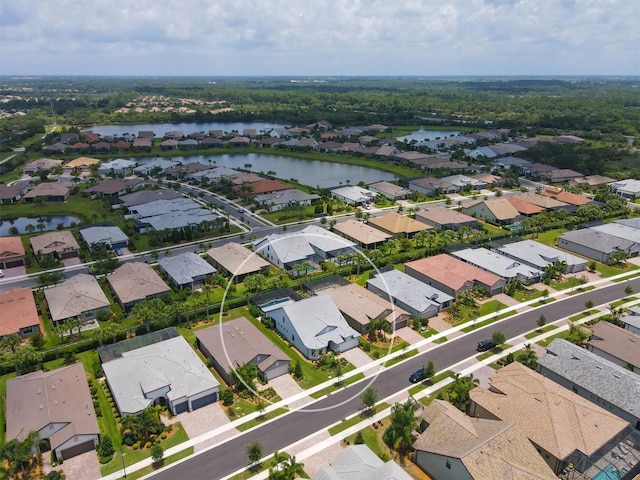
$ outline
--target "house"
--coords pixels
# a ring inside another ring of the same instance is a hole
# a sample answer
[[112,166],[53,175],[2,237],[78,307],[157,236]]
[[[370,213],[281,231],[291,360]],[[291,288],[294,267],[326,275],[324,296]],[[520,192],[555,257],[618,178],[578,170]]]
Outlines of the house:
[[564,233],[558,238],[558,246],[579,255],[584,256],[603,263],[607,263],[611,260],[611,255],[617,252],[624,252],[630,257],[638,256],[640,252],[640,242],[624,239],[592,228],[588,228]]
[[136,304],[142,301],[160,297],[163,295],[170,293],[170,288],[154,270],[150,265],[140,262],[127,262],[116,269],[113,274],[106,277],[107,281],[117,300],[124,310],[128,312]]
[[541,191],[541,195],[549,197],[554,198],[560,201],[571,205],[578,206],[592,204],[594,201],[584,196],[556,188],[552,187],[547,187],[545,190]]
[[68,200],[71,194],[72,187],[62,183],[46,183],[41,183],[24,195],[24,202],[31,203],[40,199],[44,202],[64,202]]
[[629,219],[624,219],[615,221],[614,223],[627,226],[636,230],[640,231],[640,218],[633,218]]
[[508,157],[495,158],[492,162],[493,168],[500,169],[509,169],[514,168],[517,172],[521,172],[523,167],[531,164],[533,162],[518,157],[506,156]]
[[221,139],[213,137],[206,137],[200,142],[200,146],[203,148],[207,149],[212,148],[220,148],[223,146],[223,142]]
[[427,196],[435,196],[438,194],[444,194],[453,193],[456,191],[456,187],[449,183],[433,177],[424,177],[415,179],[409,180],[408,185],[409,189]]
[[561,209],[566,209],[570,206],[566,203],[553,198],[538,194],[529,192],[526,192],[519,195],[512,197],[520,200],[543,208],[546,210],[553,211]]
[[120,159],[116,159],[109,162],[102,164],[98,169],[99,174],[104,176],[107,175],[124,175],[122,176],[130,175],[133,171],[133,169],[137,166],[137,162],[133,160]]
[[597,231],[636,243],[640,243],[640,229],[634,227],[620,222],[615,222],[611,223],[607,223],[590,227],[593,230]]
[[227,143],[229,147],[244,148],[249,147],[251,143],[251,139],[247,137],[240,136],[236,136],[236,137],[231,138]]
[[79,140],[79,134],[74,132],[64,132],[66,133],[61,133],[60,138],[60,142],[68,145],[69,144],[76,142]]
[[494,198],[496,199],[484,200],[478,200],[465,204],[462,208],[462,212],[468,215],[483,219],[498,224],[511,224],[520,220],[521,216],[517,209],[504,197]]
[[64,169],[69,171],[74,169],[78,169],[84,171],[89,171],[92,166],[100,164],[100,160],[95,158],[85,157],[78,157],[64,165]]
[[555,473],[559,474],[566,465],[571,463],[575,466],[583,465],[586,458],[598,459],[601,449],[626,431],[627,423],[605,409],[582,398],[570,390],[557,384],[518,362],[514,362],[497,371],[490,379],[490,389],[478,387],[470,391],[471,404],[469,410],[470,416],[475,418],[496,419],[517,424],[542,457]]
[[78,233],[92,252],[95,252],[97,245],[104,245],[107,250],[116,250],[128,247],[129,239],[125,233],[117,226],[95,226],[93,227],[81,228]]
[[6,441],[14,440],[23,441],[29,432],[36,431],[40,439],[48,441],[58,460],[66,460],[82,453],[93,451],[100,441],[100,432],[85,372],[82,363],[77,363],[46,372],[40,371],[8,379],[6,386]]
[[367,281],[366,288],[377,295],[390,301],[395,305],[408,312],[412,317],[421,318],[430,318],[450,307],[454,299],[451,295],[445,293],[396,269],[389,270],[371,275]]
[[25,265],[26,252],[25,251],[24,246],[19,236],[10,236],[6,237],[0,237],[0,269],[4,269],[21,266]]
[[237,243],[231,242],[218,247],[211,248],[207,252],[208,260],[216,267],[222,271],[227,277],[231,277],[236,283],[242,282],[246,276],[254,274],[265,274],[269,271],[270,264],[257,254]]
[[478,220],[470,216],[453,209],[448,208],[444,206],[437,205],[423,208],[415,213],[415,220],[422,222],[436,229],[452,230],[456,231],[462,228],[480,229],[481,227]]
[[[246,191],[245,196],[252,196],[280,191],[285,190],[291,189],[291,185],[286,184],[278,180],[265,179],[260,181],[248,183],[244,185],[246,185]],[[235,171],[234,174],[238,174]]]
[[59,260],[80,256],[79,255],[80,246],[70,231],[55,231],[32,237],[29,239],[32,249],[38,260],[42,259],[43,256],[50,255]]
[[27,191],[26,185],[17,183],[11,186],[0,184],[0,205],[12,204],[18,202],[24,195]]
[[584,174],[570,169],[562,168],[564,169],[553,169],[549,171],[541,173],[541,178],[552,184],[557,183],[563,183],[571,181],[584,177]]
[[591,175],[580,178],[573,179],[571,183],[584,184],[590,186],[596,186],[605,184],[614,183],[615,179],[609,177],[598,175]]
[[633,372],[640,373],[640,336],[606,321],[600,321],[591,327],[592,334],[588,343],[588,350],[593,353]]
[[432,229],[432,227],[426,224],[395,212],[390,212],[381,217],[371,217],[369,220],[369,224],[395,237],[403,237],[410,238],[414,236],[419,232]]
[[[288,189],[259,195],[256,195],[253,199],[254,203],[270,211],[280,211],[288,207],[303,206],[311,205],[312,202],[320,198],[317,194],[307,194],[307,193],[297,189]],[[237,175],[231,180],[235,182]]]
[[306,358],[310,360],[316,360],[329,351],[334,351],[340,353],[357,347],[360,334],[350,326],[331,298],[327,295],[319,295],[284,305],[269,311],[268,315],[274,322],[276,330],[288,341]]
[[173,199],[161,199],[133,206],[128,207],[129,218],[134,218],[138,221],[136,225],[136,230],[142,233],[148,230],[160,231],[170,229],[183,229],[187,227],[196,227],[206,222],[213,222],[219,217],[191,198],[182,197]]
[[165,200],[169,200],[184,197],[181,193],[174,190],[164,189],[159,189],[155,190],[143,190],[124,195],[119,198],[120,204],[124,207],[132,207],[152,202],[152,201],[164,199]]
[[269,235],[253,242],[253,250],[258,254],[280,268],[293,269],[295,265],[307,262],[316,265],[323,261],[332,260],[344,254],[351,254],[357,252],[355,243],[331,232],[324,228],[313,225],[309,225],[299,232]]
[[388,199],[393,201],[398,200],[402,200],[408,198],[412,194],[411,190],[394,184],[386,181],[383,181],[375,183],[369,185],[369,190],[377,194],[381,194]]
[[146,175],[156,175],[160,174],[164,172],[170,168],[175,166],[179,164],[179,162],[175,160],[171,160],[163,158],[157,158],[147,162],[139,165],[132,170],[134,174],[143,176]]
[[469,175],[469,179],[470,178],[477,180],[486,184],[486,188],[498,187],[502,185],[503,180],[500,176],[489,173],[485,173],[481,172],[473,175]]
[[496,252],[483,248],[467,248],[451,252],[451,255],[470,264],[504,278],[508,282],[514,280],[518,281],[525,285],[529,285],[540,282],[544,273],[542,270],[520,262]]
[[18,334],[22,339],[34,334],[40,333],[40,322],[33,294],[30,288],[13,288],[6,291],[0,291],[0,311],[3,313],[0,316],[0,339],[6,335]]
[[609,185],[613,193],[624,198],[631,199],[640,198],[640,180],[636,179],[627,179],[610,183]]
[[547,211],[542,207],[519,199],[519,198],[511,196],[506,197],[506,199],[517,211],[520,214],[527,217],[541,213]]
[[561,135],[553,138],[552,140],[554,143],[563,144],[572,144],[581,143],[585,141],[585,139],[584,138],[573,135]]
[[133,140],[132,146],[135,150],[140,151],[147,151],[145,152],[151,151],[153,144],[153,140],[150,138],[137,138]]
[[487,184],[483,181],[463,175],[453,175],[449,176],[443,177],[440,180],[452,184],[456,189],[456,191],[465,190],[481,190],[487,188]]
[[350,445],[330,463],[330,465],[320,470],[313,476],[311,480],[351,480],[360,479],[383,480],[410,480],[413,478],[407,473],[396,463],[392,460],[388,460],[386,463],[366,445]]
[[405,271],[408,275],[450,295],[455,297],[460,293],[471,289],[475,286],[480,286],[490,296],[502,292],[506,283],[504,279],[492,273],[486,271],[446,254],[442,254],[414,261],[405,264]]
[[70,318],[77,318],[84,321],[95,319],[101,311],[108,312],[110,307],[110,303],[96,279],[93,275],[79,273],[67,279],[62,283],[44,290],[44,293],[52,320],[55,324],[59,324]]
[[321,293],[330,296],[350,326],[362,335],[369,331],[369,324],[372,320],[383,318],[389,323],[392,331],[398,330],[407,326],[411,315],[400,307],[393,304],[388,300],[359,285],[351,284],[326,289]]
[[376,193],[370,190],[354,185],[350,185],[337,188],[331,190],[331,197],[347,203],[348,205],[357,206],[366,205],[370,204],[373,199],[375,201]]
[[51,172],[54,168],[62,166],[63,160],[59,160],[47,158],[41,158],[31,162],[24,165],[23,169],[23,173],[28,175],[32,175],[36,174],[40,172]]
[[263,381],[267,381],[289,373],[291,359],[244,316],[224,323],[217,326],[210,327],[196,331],[196,345],[207,359],[211,360],[215,369],[229,385],[234,383],[234,378],[229,374],[231,370],[252,362],[256,367],[259,378]]
[[152,131],[139,131],[137,137],[138,138],[148,138],[152,139],[155,137],[155,133]]
[[180,144],[181,143],[177,140],[172,138],[168,138],[170,139],[165,140],[160,143],[160,148],[165,151],[170,150],[177,150]]
[[68,146],[62,143],[58,142],[44,148],[44,152],[51,154],[64,154]]
[[[102,366],[108,384],[119,412],[123,416],[134,415],[153,405],[166,405],[173,415],[192,411],[218,401],[218,393],[219,383],[193,349],[181,335],[144,346],[139,348],[124,346],[117,358],[104,362]],[[145,344],[145,336],[136,337],[137,345]]]
[[640,336],[640,307],[636,306],[637,307],[630,307],[629,310],[630,313],[621,317],[620,321],[624,326],[625,330]]
[[444,480],[468,480],[505,479],[532,480],[537,479],[554,480],[558,478],[540,455],[517,424],[496,419],[484,418],[471,418],[446,401],[436,399],[424,409],[420,416],[426,427],[414,443],[414,462],[432,478]]
[[[546,377],[587,400],[601,406],[604,409],[640,430],[640,376],[635,373],[592,352],[563,339],[554,339],[547,347],[547,353],[538,359],[537,371]],[[638,344],[632,344],[637,351]]]
[[200,288],[206,283],[206,281],[216,274],[217,270],[201,257],[194,253],[186,252],[175,256],[159,258],[158,264],[159,268],[167,275],[172,284],[181,289],[187,288],[193,290]]
[[369,249],[374,249],[381,245],[388,240],[392,238],[392,235],[377,229],[357,220],[351,219],[346,221],[338,223],[333,227],[333,231],[339,233],[346,238],[364,248]]
[[103,181],[96,185],[85,189],[85,193],[90,194],[91,199],[106,197],[111,197],[124,195],[144,186],[144,180],[137,178],[119,179],[121,178],[111,178]]
[[531,240],[524,240],[503,245],[497,248],[497,251],[503,255],[541,270],[557,262],[564,262],[567,267],[567,273],[577,273],[586,269],[587,260],[581,257],[576,256],[550,246]]

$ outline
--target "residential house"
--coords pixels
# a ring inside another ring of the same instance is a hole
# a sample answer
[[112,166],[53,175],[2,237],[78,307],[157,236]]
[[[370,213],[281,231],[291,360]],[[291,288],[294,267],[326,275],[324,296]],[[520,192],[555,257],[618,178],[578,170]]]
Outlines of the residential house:
[[254,203],[270,211],[280,211],[289,207],[304,206],[311,205],[312,202],[321,198],[315,194],[307,194],[307,193],[297,189],[288,189],[259,195],[256,195],[253,199]]
[[229,147],[241,148],[245,148],[250,146],[252,140],[248,137],[238,136],[235,137],[231,138],[227,143]]
[[350,326],[361,334],[369,332],[369,325],[372,320],[383,318],[389,323],[392,332],[407,326],[411,315],[400,307],[393,304],[388,300],[359,285],[351,284],[326,289],[321,293],[330,296]]
[[523,216],[529,217],[546,211],[545,208],[519,199],[519,198],[511,196],[504,197],[517,211],[517,212]]
[[628,219],[624,219],[615,221],[614,223],[627,226],[637,230],[640,231],[640,218],[632,218]]
[[[594,353],[563,339],[554,339],[547,347],[547,353],[538,359],[537,371],[549,379],[570,390],[589,401],[600,406],[604,409],[640,430],[640,375],[629,370]],[[637,344],[632,344],[637,351]]]
[[412,194],[411,190],[394,184],[386,181],[383,181],[375,183],[369,185],[369,190],[377,194],[381,194],[388,199],[393,201],[406,199]]
[[405,264],[405,273],[412,277],[455,297],[458,293],[470,290],[475,286],[479,286],[489,295],[494,295],[503,291],[506,283],[504,279],[492,273],[486,271],[446,254],[442,254],[414,261]]
[[158,262],[159,267],[168,277],[172,284],[181,289],[189,289],[194,290],[200,288],[212,277],[217,273],[216,269],[199,255],[191,252],[187,252],[174,256],[160,258]]
[[48,371],[38,371],[25,375],[9,378],[6,385],[6,441],[14,440],[23,441],[30,432],[35,431],[40,439],[48,441],[58,460],[66,460],[83,453],[94,451],[100,440],[100,432],[84,368],[81,362]]
[[598,175],[591,175],[580,178],[572,179],[572,183],[583,184],[590,186],[596,186],[615,182],[615,179],[609,177]]
[[462,228],[481,229],[479,221],[475,218],[453,209],[448,208],[444,206],[438,205],[434,206],[425,207],[415,213],[415,220],[419,221],[439,230],[452,230],[456,231]]
[[390,212],[381,217],[371,217],[369,220],[369,224],[395,237],[400,237],[411,238],[420,232],[432,229],[432,227],[426,224],[406,216],[400,214],[396,212]]
[[119,179],[121,178],[114,178],[105,180],[94,186],[88,188],[83,192],[90,194],[91,199],[106,197],[111,197],[124,195],[144,186],[144,180],[137,178]]
[[40,333],[40,322],[35,301],[34,296],[30,288],[22,288],[18,287],[4,291],[0,291],[0,311],[3,313],[0,316],[0,339],[7,335],[18,334],[22,339],[34,334]]
[[200,142],[200,146],[203,148],[207,149],[212,148],[220,148],[223,146],[223,142],[221,139],[214,137],[206,137]]
[[95,319],[100,312],[109,312],[110,303],[96,279],[93,275],[79,273],[67,279],[62,283],[44,290],[44,293],[52,320],[54,324],[59,324],[71,318],[77,318],[84,321]]
[[269,317],[273,320],[277,331],[288,341],[306,358],[310,360],[316,360],[329,351],[334,351],[340,353],[357,347],[360,334],[350,326],[331,298],[327,295],[319,295],[284,305],[268,312]]
[[92,252],[95,252],[97,246],[102,245],[108,250],[115,250],[128,247],[129,239],[125,233],[118,226],[95,226],[91,227],[82,228],[78,231],[80,236]]
[[613,193],[624,198],[631,199],[640,198],[640,180],[636,179],[627,179],[610,183],[609,185]]
[[500,169],[509,169],[514,168],[518,173],[522,173],[522,168],[533,163],[529,161],[518,157],[507,156],[507,157],[495,158],[492,162],[493,168]]
[[11,186],[0,184],[0,205],[13,204],[19,201],[24,195],[27,191],[27,186],[24,184],[20,184],[18,183]]
[[636,335],[640,336],[640,306],[629,307],[629,314],[625,315],[620,318],[620,322],[624,325],[624,329]]
[[337,188],[331,190],[331,197],[335,198],[348,204],[354,206],[368,205],[375,199],[376,193],[370,190],[354,185],[350,185]]
[[130,175],[133,171],[133,169],[137,166],[137,162],[133,160],[128,160],[119,158],[102,164],[98,169],[99,174],[103,176],[110,175],[119,175],[123,176]]
[[148,138],[152,139],[155,137],[155,133],[152,131],[139,131],[137,137],[138,138]]
[[51,172],[54,168],[62,166],[63,160],[60,160],[48,158],[45,157],[31,162],[24,165],[23,169],[23,173],[30,175],[38,174],[40,172]]
[[588,350],[593,353],[633,372],[640,373],[640,336],[606,321],[601,321],[590,327],[592,334],[588,343]]
[[640,255],[640,242],[625,239],[591,228],[564,232],[558,239],[558,246],[579,255],[587,257],[600,262],[607,263],[611,260],[611,255],[617,252],[624,252],[630,257],[634,257]]
[[554,169],[547,172],[542,173],[541,177],[548,182],[553,184],[558,183],[563,183],[571,181],[584,177],[584,174],[570,169]]
[[180,144],[181,143],[177,140],[172,138],[168,138],[170,139],[165,140],[160,143],[160,148],[165,151],[170,150],[177,150]]
[[38,200],[45,202],[64,202],[68,200],[71,194],[72,187],[66,184],[60,183],[41,183],[24,195],[24,202],[31,203]]
[[55,231],[36,236],[30,237],[30,241],[33,252],[38,260],[42,259],[45,255],[50,255],[59,260],[80,256],[79,255],[80,246],[70,231]]
[[132,144],[132,148],[137,151],[147,152],[151,151],[153,144],[153,140],[150,138],[138,138],[134,139]]
[[291,359],[244,316],[215,326],[196,331],[196,344],[205,357],[211,361],[218,374],[230,385],[236,382],[231,374],[231,371],[246,364],[253,363],[256,367],[258,376],[262,381],[267,381],[289,373]]
[[456,187],[449,183],[433,177],[425,177],[409,180],[408,183],[408,188],[412,190],[427,196],[435,196],[438,194],[447,194],[456,192]]
[[483,219],[498,224],[511,224],[519,221],[522,217],[516,208],[504,197],[494,198],[496,199],[484,200],[478,200],[465,204],[462,208],[462,212],[468,215]]
[[58,142],[51,145],[44,147],[44,151],[47,153],[52,154],[64,154],[68,146],[62,143]]
[[333,227],[333,231],[340,234],[349,240],[356,243],[360,246],[367,249],[373,249],[378,247],[393,237],[392,235],[377,229],[357,220],[351,219],[346,221],[338,223]]
[[575,211],[575,208],[564,202],[562,202],[553,198],[538,194],[530,192],[526,192],[519,195],[512,197],[519,200],[544,208],[545,210],[552,211],[563,209],[571,211]]
[[188,138],[179,142],[179,148],[182,150],[194,150],[198,149],[199,145],[199,142],[195,139],[192,138]]
[[140,176],[149,175],[157,175],[163,173],[167,170],[179,164],[179,161],[162,158],[157,158],[147,162],[139,165],[133,169],[133,173]]
[[24,246],[19,236],[12,236],[4,237],[0,237],[0,269],[4,269],[21,266],[25,265],[26,252],[25,251]]
[[504,278],[507,282],[516,280],[525,285],[529,285],[540,282],[544,273],[542,270],[520,262],[496,252],[483,248],[467,248],[451,252],[451,255],[470,264]]
[[482,172],[473,175],[469,175],[469,179],[470,178],[480,181],[486,184],[486,188],[499,187],[502,185],[503,181],[502,177],[489,173]]
[[441,178],[442,181],[452,184],[456,189],[456,191],[467,190],[481,190],[487,188],[487,184],[483,181],[463,175],[452,175],[450,176],[446,176]]
[[130,218],[135,218],[137,222],[135,227],[137,231],[143,233],[149,230],[161,231],[164,230],[183,229],[187,227],[193,228],[206,223],[211,223],[215,222],[218,216],[212,213],[208,208],[204,208],[201,204],[189,198],[182,197],[173,199],[161,199],[146,203],[128,207]]
[[450,307],[454,299],[451,295],[445,293],[396,269],[390,270],[370,275],[366,285],[367,289],[381,297],[387,299],[395,305],[409,313],[412,317],[421,318],[430,318]]
[[388,460],[386,463],[366,445],[350,445],[340,454],[330,462],[330,465],[320,470],[313,476],[311,480],[353,480],[357,479],[386,480],[410,480],[413,478],[407,473],[396,463],[392,460]]
[[594,203],[592,200],[582,195],[577,194],[556,188],[552,187],[547,187],[545,190],[541,191],[541,195],[550,197],[556,199],[560,201],[577,207],[582,205],[586,205]]
[[[590,227],[593,230],[597,231],[636,243],[640,243],[640,229],[618,222],[614,222],[612,223],[607,223]],[[630,256],[635,256],[631,253],[630,251]]]
[[[193,349],[181,335],[134,349],[124,348],[116,359],[107,361],[102,364],[106,380],[120,414],[126,416],[138,414],[146,408],[155,405],[166,405],[173,415],[192,411],[218,401],[219,383]],[[136,337],[138,344],[145,343],[144,338]]]
[[92,166],[100,164],[100,160],[95,158],[85,157],[78,157],[64,165],[64,169],[68,171],[72,170],[77,169],[81,171],[89,171]]
[[585,139],[584,138],[573,135],[561,135],[553,138],[552,140],[554,143],[563,144],[572,144],[581,143],[585,141]]
[[170,293],[170,288],[154,270],[150,265],[140,262],[127,262],[116,269],[113,274],[106,277],[107,281],[117,300],[124,310],[128,312],[136,304],[142,301],[160,297],[163,295]]
[[231,242],[218,247],[211,248],[207,252],[208,259],[212,264],[223,272],[227,277],[231,277],[235,283],[242,282],[246,276],[254,274],[265,274],[269,271],[270,264],[257,254],[237,243]]
[[164,189],[159,189],[155,190],[143,190],[124,195],[118,199],[121,203],[115,204],[127,208],[152,202],[156,200],[170,200],[184,197],[181,193],[174,190]]
[[[237,189],[245,192],[244,195],[250,197],[257,195],[275,192],[285,190],[291,189],[291,185],[282,182],[278,180],[265,179],[260,181],[248,183],[244,185],[246,185],[246,190],[242,190],[239,188]],[[234,174],[238,174],[235,171]]]
[[483,480],[487,479],[540,480],[556,480],[557,476],[542,458],[517,424],[489,418],[471,418],[446,401],[436,399],[424,409],[420,416],[426,427],[414,443],[414,462],[432,478],[440,480]]
[[567,269],[567,273],[577,273],[586,269],[587,260],[581,257],[576,256],[550,246],[531,240],[524,240],[503,245],[496,249],[503,255],[541,270],[544,270],[547,266],[552,265],[558,262],[566,264]]
[[571,462],[574,466],[583,465],[586,458],[598,459],[602,449],[626,430],[627,423],[602,407],[593,404],[518,362],[514,362],[497,371],[490,379],[490,389],[479,387],[470,390],[471,405],[468,412],[472,418],[497,419],[517,424],[542,457],[556,474],[561,473],[564,467]]

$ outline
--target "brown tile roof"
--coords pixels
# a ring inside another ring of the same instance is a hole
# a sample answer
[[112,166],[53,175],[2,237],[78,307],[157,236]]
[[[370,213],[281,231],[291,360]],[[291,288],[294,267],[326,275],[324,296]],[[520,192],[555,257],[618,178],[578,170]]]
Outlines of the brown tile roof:
[[370,245],[386,241],[393,237],[389,234],[356,220],[351,219],[344,222],[339,223],[334,226],[334,230],[345,235],[355,241],[363,245]]
[[81,248],[70,231],[60,231],[58,232],[51,232],[30,238],[30,243],[35,254],[39,253],[43,255],[56,252],[62,252],[68,250],[73,250],[77,251]]
[[473,479],[499,479],[524,480],[535,479],[556,480],[556,476],[516,424],[492,419],[471,418],[447,402],[435,399],[424,411],[421,416],[429,426],[418,437],[413,447],[417,450],[460,459]]
[[23,244],[19,236],[11,236],[7,237],[0,237],[0,260],[6,261],[15,258],[25,257],[26,253]]
[[250,250],[237,243],[230,242],[219,247],[214,247],[207,251],[208,256],[219,265],[229,272],[235,275],[242,275],[250,273],[256,273],[271,264]]
[[286,184],[278,180],[271,180],[268,179],[246,184],[252,188],[250,195],[255,195],[265,193],[269,193],[275,191],[290,189],[291,185]]
[[14,334],[20,331],[20,329],[35,325],[39,325],[39,318],[33,294],[29,288],[14,288],[10,290],[0,292],[0,311],[3,313],[0,316],[0,337],[10,334]]
[[371,217],[368,223],[383,230],[393,234],[403,233],[406,234],[413,234],[420,231],[432,229],[432,227],[409,217],[400,214],[396,212],[390,212],[382,217]]
[[578,206],[587,204],[591,202],[591,200],[581,195],[566,191],[548,188],[540,193],[541,195],[554,198],[562,202],[573,205]]
[[34,189],[29,191],[24,197],[26,199],[31,199],[41,197],[54,197],[65,196],[69,194],[72,188],[72,187],[66,184],[58,183],[53,183],[45,182],[37,185]]
[[506,197],[506,199],[520,214],[527,215],[532,215],[540,213],[546,210],[542,207],[526,202],[514,197]]
[[590,347],[596,348],[637,368],[640,368],[640,336],[635,335],[629,331],[605,321],[600,321],[591,328],[593,335],[589,341]]
[[416,219],[423,218],[434,222],[441,225],[452,225],[473,222],[477,222],[477,220],[473,217],[460,212],[459,211],[442,206],[433,206],[431,207],[426,207],[416,213]]
[[113,274],[108,276],[107,280],[110,286],[119,299],[124,304],[144,300],[148,298],[170,292],[170,288],[154,270],[150,265],[140,262],[128,262],[116,269]]
[[517,423],[530,440],[559,459],[565,459],[576,450],[590,456],[627,427],[628,423],[602,408],[517,362],[515,362],[497,371],[491,379],[491,389],[477,388],[470,391],[471,400],[493,415],[505,421]]
[[116,193],[141,184],[145,181],[137,178],[129,179],[124,179],[115,178],[111,179],[108,179],[98,184],[86,189],[85,192],[92,193],[101,193],[105,195],[112,195]]
[[463,287],[469,281],[476,281],[489,286],[492,286],[501,281],[501,277],[498,276],[455,258],[446,254],[441,254],[434,256],[409,262],[404,265],[438,282],[451,288],[456,291]]
[[556,200],[552,198],[529,192],[527,192],[511,198],[515,198],[532,204],[537,205],[546,209],[553,208],[562,207],[567,205],[567,203]]

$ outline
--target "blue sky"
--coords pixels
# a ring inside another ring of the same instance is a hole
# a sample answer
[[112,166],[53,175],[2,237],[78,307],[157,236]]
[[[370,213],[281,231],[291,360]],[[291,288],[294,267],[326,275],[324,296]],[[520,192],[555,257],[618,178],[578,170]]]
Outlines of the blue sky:
[[640,75],[640,0],[9,0],[0,0],[0,75],[12,75],[310,75]]

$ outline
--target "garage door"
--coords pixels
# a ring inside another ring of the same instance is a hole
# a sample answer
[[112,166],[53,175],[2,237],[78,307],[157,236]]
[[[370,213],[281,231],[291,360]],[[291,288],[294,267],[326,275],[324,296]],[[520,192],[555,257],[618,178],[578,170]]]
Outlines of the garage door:
[[213,393],[211,394],[196,400],[192,401],[192,409],[194,410],[202,407],[208,405],[217,401],[217,393]]
[[75,445],[66,449],[61,451],[63,459],[68,459],[80,454],[94,450],[94,444],[93,440],[89,440],[89,441]]
[[187,412],[188,410],[188,402],[186,401],[178,404],[176,404],[174,405],[175,413],[176,415],[182,413]]
[[20,260],[17,260],[13,261],[7,261],[5,264],[5,268],[10,268],[14,267],[23,266],[24,265],[24,261]]

